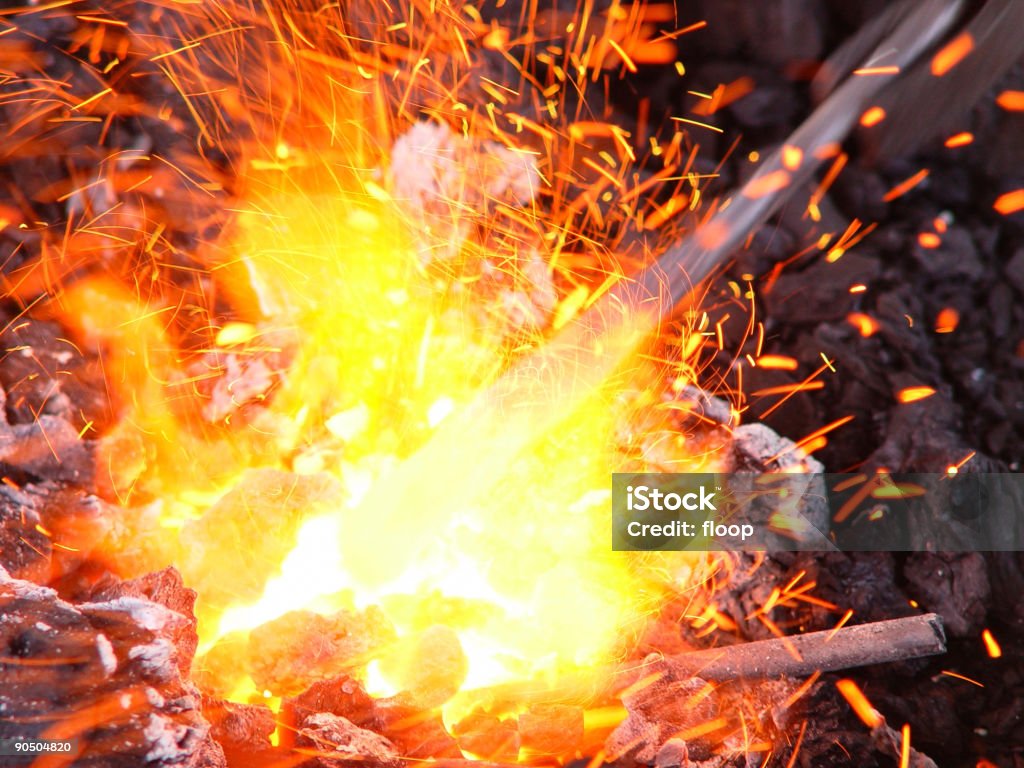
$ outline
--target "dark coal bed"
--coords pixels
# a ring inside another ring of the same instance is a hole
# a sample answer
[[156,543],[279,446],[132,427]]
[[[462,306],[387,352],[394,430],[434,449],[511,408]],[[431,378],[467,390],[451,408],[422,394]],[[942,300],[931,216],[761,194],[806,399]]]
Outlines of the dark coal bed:
[[[1019,60],[968,109],[955,110],[938,124],[921,124],[912,150],[889,156],[878,151],[885,120],[875,128],[862,128],[843,146],[851,159],[826,197],[839,221],[877,222],[877,229],[835,263],[826,263],[817,253],[791,260],[777,277],[771,270],[817,237],[800,210],[786,210],[762,227],[722,277],[744,285],[753,275],[758,316],[765,322],[764,351],[797,358],[797,371],[745,369],[746,392],[797,383],[822,364],[822,354],[836,362],[837,374],[824,376],[825,388],[774,406],[779,397],[751,401],[751,414],[794,440],[847,415],[855,415],[815,454],[831,472],[870,469],[939,472],[971,455],[965,471],[1020,472],[1024,453],[1024,213],[1003,216],[992,209],[998,195],[1024,185],[1024,113],[1004,110],[995,103],[999,93],[1024,89],[1024,60]],[[1021,599],[1023,556],[1013,553],[857,553],[814,558],[824,597],[854,609],[862,620],[900,614],[910,601],[944,616],[951,641],[949,654],[938,659],[853,672],[872,702],[892,722],[911,722],[914,744],[941,766],[1024,765],[1024,603]],[[751,96],[723,109],[716,123],[742,139],[724,169],[725,183],[750,175],[749,151],[765,152],[782,141],[812,106],[803,69],[891,4],[826,2],[721,3],[710,0],[684,11],[718,24],[718,32],[685,38],[694,78],[708,90],[739,77],[751,77],[758,87]],[[807,702],[812,718],[797,765],[891,765],[868,747],[866,734],[829,685]],[[725,323],[728,350],[711,367],[726,376],[735,358],[753,350],[756,340],[743,341],[745,316]],[[930,171],[925,181],[891,202],[882,202],[887,192],[922,169]],[[895,399],[900,389],[921,385],[934,388],[936,395],[908,405]],[[1001,639],[1003,657],[990,660],[979,637],[986,626]],[[857,312],[875,319],[878,328],[866,337],[849,317]],[[971,145],[949,149],[946,140],[963,131],[974,135]],[[678,106],[679,95],[655,88],[649,98]],[[953,332],[936,332],[951,308],[959,319]],[[720,289],[721,316],[740,303]],[[934,232],[937,219],[945,230],[937,247],[920,234]],[[967,676],[983,687],[942,675],[943,669]],[[779,569],[794,570],[806,564],[778,564]]]

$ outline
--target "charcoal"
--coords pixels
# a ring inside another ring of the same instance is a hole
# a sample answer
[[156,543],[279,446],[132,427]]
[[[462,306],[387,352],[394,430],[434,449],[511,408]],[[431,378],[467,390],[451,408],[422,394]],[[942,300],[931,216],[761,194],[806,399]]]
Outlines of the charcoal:
[[[676,400],[688,406],[682,413],[686,415],[693,414],[697,423],[707,425],[709,422],[713,424],[729,425],[734,420],[729,403],[722,399],[714,397],[698,387],[688,385],[681,390]],[[679,427],[687,426],[684,421]]]
[[825,8],[821,0],[775,0],[751,5],[735,0],[703,0],[695,10],[699,17],[708,20],[708,32],[703,42],[718,54],[736,54],[741,50],[748,56],[758,61],[775,65],[781,65],[796,60],[816,60],[822,53],[824,42],[822,24]]
[[927,275],[945,280],[952,279],[960,279],[974,281],[981,279],[987,272],[970,232],[960,227],[952,227],[942,235],[940,244],[935,248],[925,248],[918,243],[912,248],[912,255]]
[[[714,693],[709,693],[708,682],[695,678],[676,681],[665,678],[652,682],[623,697],[623,703],[629,715],[609,736],[604,747],[609,760],[626,765],[654,765],[658,754],[668,740],[716,717],[718,703]],[[711,756],[709,746],[698,738],[687,742],[688,759],[703,760]]]
[[1003,269],[1006,277],[1020,295],[1024,295],[1024,247],[1017,249],[1012,256],[1006,263]]
[[73,605],[59,599],[54,591],[12,577],[0,569],[0,642],[8,650],[0,669],[5,684],[0,690],[0,738],[79,737],[82,750],[74,764],[86,768],[129,768],[143,766],[224,768],[223,752],[209,737],[209,724],[201,714],[199,692],[181,673],[179,655],[174,639],[181,626],[191,624],[193,619],[145,599],[125,597],[103,602]]
[[766,308],[773,320],[781,323],[795,318],[802,322],[832,322],[843,320],[855,307],[855,296],[848,291],[854,284],[872,284],[881,274],[881,266],[878,260],[865,253],[847,253],[835,263],[820,261],[804,270],[784,273],[764,297]]
[[381,670],[383,674],[401,685],[403,690],[422,707],[439,706],[452,697],[460,689],[468,671],[468,663],[457,634],[451,628],[441,625],[435,625],[412,637],[403,638],[381,659]]
[[582,744],[584,732],[584,720],[583,709],[579,706],[567,704],[535,704],[518,717],[518,727],[522,748],[530,753],[554,755],[574,753]]
[[361,613],[341,611],[327,617],[307,611],[295,611],[262,625],[250,633],[248,649],[248,668],[257,686],[283,696],[293,696],[303,691],[314,681],[330,673],[361,668],[376,654],[395,641],[394,629],[379,608],[372,607]]
[[655,768],[690,768],[693,764],[689,757],[689,751],[686,742],[680,739],[668,739],[658,752],[655,758],[654,764]]
[[383,699],[372,699],[357,681],[345,675],[314,683],[300,695],[285,700],[283,709],[292,721],[300,723],[319,712],[324,712],[344,718],[356,726],[382,735],[392,742],[403,756],[410,758],[460,758],[461,754],[456,741],[447,731],[437,710],[425,710],[417,705],[407,696],[401,695]]
[[339,675],[315,682],[299,695],[285,700],[284,708],[295,722],[302,722],[310,715],[322,712],[343,716],[362,727],[372,727],[372,723],[377,722],[377,702],[365,690],[359,681],[347,675]]
[[966,637],[978,633],[984,625],[991,593],[984,557],[978,551],[960,554],[946,553],[918,552],[910,554],[903,568],[903,574],[908,583],[907,591],[924,609],[941,614],[945,629],[952,636]]
[[403,764],[394,744],[379,734],[358,727],[345,718],[327,713],[319,713],[307,717],[298,732],[296,743],[299,748],[312,748],[316,756],[315,764],[324,768],[358,768],[369,765],[375,768],[398,768]]
[[91,480],[94,467],[92,446],[80,437],[79,430],[61,416],[42,414],[32,423],[15,425],[6,430],[0,430],[0,461],[10,464],[33,476],[85,484]]
[[19,577],[31,576],[32,581],[73,591],[72,586],[63,582],[74,577],[80,569],[90,561],[113,527],[117,511],[97,498],[78,488],[62,483],[47,481],[26,484],[18,488],[8,485],[0,486],[0,538],[10,536],[9,545],[0,547],[0,566],[7,568],[10,574]]
[[454,727],[452,731],[462,751],[486,760],[502,762],[515,762],[518,758],[521,743],[517,721],[513,718],[501,719],[496,715],[480,711],[476,711],[461,719]]
[[241,343],[229,345],[226,349],[209,352],[190,365],[186,373],[196,384],[197,393],[205,400],[200,413],[207,422],[216,423],[235,420],[240,415],[245,416],[257,405],[268,401],[274,389],[280,385],[294,357],[297,342],[293,336],[284,332],[253,328],[256,336],[251,350]]
[[27,495],[5,484],[0,486],[0,567],[15,577],[41,583],[49,582],[52,543],[49,536],[41,529],[42,517]]
[[253,758],[271,752],[272,748],[270,737],[277,725],[274,715],[269,708],[259,705],[241,704],[228,701],[213,701],[204,698],[203,707],[204,717],[211,723],[211,736],[222,748],[229,765],[248,765]]
[[378,702],[374,721],[380,724],[370,729],[383,734],[395,744],[403,756],[414,759],[445,758],[460,758],[461,754],[456,741],[446,729],[439,710],[424,710],[406,696],[400,694]]
[[67,339],[68,332],[54,322],[36,319],[11,324],[0,311],[0,322],[8,328],[0,334],[0,349],[6,350],[0,365],[0,385],[6,393],[5,411],[8,422],[13,425],[33,424],[40,415],[57,416],[76,425],[76,432],[89,424],[93,434],[101,432],[108,426],[110,413],[102,369],[97,360],[86,356]]
[[[107,582],[97,586],[91,597],[91,602],[107,602],[125,598],[144,599],[163,606],[180,615],[190,617],[194,615],[196,592],[185,586],[179,573],[173,568],[169,567],[163,570],[126,581],[110,578]],[[198,643],[198,636],[194,621],[175,624],[171,639],[178,652],[177,657],[180,672],[187,677]]]

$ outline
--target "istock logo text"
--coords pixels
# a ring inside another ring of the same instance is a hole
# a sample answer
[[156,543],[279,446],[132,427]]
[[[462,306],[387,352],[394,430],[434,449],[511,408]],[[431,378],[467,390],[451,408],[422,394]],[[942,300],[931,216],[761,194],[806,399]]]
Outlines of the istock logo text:
[[700,486],[698,491],[681,494],[673,492],[664,492],[657,488],[641,485],[641,486],[627,486],[627,511],[644,511],[650,509],[658,511],[675,511],[682,509],[689,511],[716,511],[716,507],[713,502],[715,492],[708,493],[704,486]]

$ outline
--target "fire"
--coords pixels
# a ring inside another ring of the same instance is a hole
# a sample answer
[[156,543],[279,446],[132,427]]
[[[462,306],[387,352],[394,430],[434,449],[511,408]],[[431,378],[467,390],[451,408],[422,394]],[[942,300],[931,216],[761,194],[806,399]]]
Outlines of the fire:
[[[447,703],[449,716],[465,713],[479,700],[474,691],[511,682],[552,683],[567,672],[598,669],[621,655],[668,591],[699,579],[702,560],[693,555],[638,558],[611,553],[607,537],[610,471],[643,467],[714,471],[714,450],[694,450],[666,425],[674,409],[670,393],[694,382],[704,336],[677,329],[666,339],[676,352],[670,364],[646,341],[647,320],[630,322],[629,307],[621,330],[531,357],[611,288],[651,259],[620,244],[628,231],[681,227],[700,200],[698,179],[682,171],[691,189],[672,189],[668,204],[646,202],[648,192],[680,178],[680,165],[693,162],[681,125],[665,141],[646,132],[639,138],[551,98],[607,71],[661,60],[676,48],[654,34],[668,6],[615,6],[604,18],[551,16],[552,28],[574,28],[564,60],[541,89],[523,70],[510,83],[488,78],[480,52],[530,46],[468,5],[354,9],[347,19],[291,4],[189,8],[174,16],[175,36],[143,42],[148,60],[174,85],[196,124],[198,157],[215,150],[230,157],[229,171],[214,173],[189,154],[186,158],[144,158],[159,171],[160,193],[202,200],[219,211],[194,253],[160,261],[167,225],[147,217],[144,206],[106,214],[133,233],[150,269],[113,270],[64,283],[68,262],[113,246],[81,227],[56,246],[45,279],[60,289],[51,311],[72,327],[76,339],[105,352],[109,386],[120,403],[121,419],[103,439],[102,482],[132,511],[113,555],[125,574],[174,563],[199,594],[200,655],[196,675],[209,690],[240,699],[296,694],[287,678],[255,672],[243,649],[298,610],[337,624],[355,652],[316,672],[353,671],[377,694],[407,690],[431,707]],[[74,109],[92,114],[118,109],[113,86],[79,98]],[[640,186],[629,169],[646,146],[665,166]],[[762,357],[765,366],[791,367],[789,359]],[[587,360],[610,359],[608,368],[589,370]]]

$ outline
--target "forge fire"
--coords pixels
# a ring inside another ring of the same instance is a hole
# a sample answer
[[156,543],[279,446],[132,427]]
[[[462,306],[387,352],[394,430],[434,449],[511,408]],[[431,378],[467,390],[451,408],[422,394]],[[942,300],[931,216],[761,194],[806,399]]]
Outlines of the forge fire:
[[440,768],[689,768],[863,766],[1024,766],[1024,95],[1024,4],[1013,0],[755,0],[533,2],[529,0],[35,0],[0,7],[0,768],[399,768],[428,762]]

